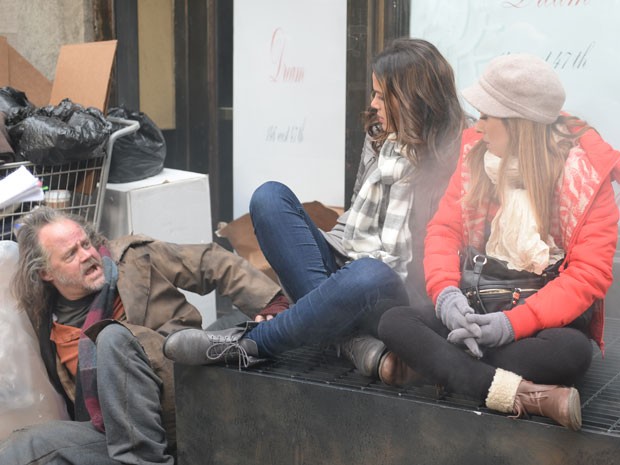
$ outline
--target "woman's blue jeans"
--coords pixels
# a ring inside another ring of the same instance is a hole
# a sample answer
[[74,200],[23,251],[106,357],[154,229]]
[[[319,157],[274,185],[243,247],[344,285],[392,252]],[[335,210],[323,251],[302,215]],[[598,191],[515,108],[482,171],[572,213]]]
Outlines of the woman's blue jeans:
[[367,258],[352,261],[340,269],[336,263],[334,253],[322,234],[307,214],[298,199],[289,188],[279,182],[268,182],[258,188],[251,199],[250,212],[258,242],[266,258],[280,279],[282,286],[294,303],[290,308],[273,319],[260,324],[246,336],[256,342],[261,355],[274,356],[285,351],[304,345],[337,341],[357,332],[376,335],[378,322],[382,314],[392,307],[408,303],[407,293],[401,278],[388,266],[378,260]]

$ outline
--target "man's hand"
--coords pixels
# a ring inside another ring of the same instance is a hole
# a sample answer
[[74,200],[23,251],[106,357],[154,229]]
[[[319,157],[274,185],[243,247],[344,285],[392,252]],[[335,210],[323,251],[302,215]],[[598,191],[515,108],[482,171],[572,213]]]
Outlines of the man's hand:
[[279,292],[269,303],[266,307],[257,314],[254,321],[260,322],[273,319],[276,315],[288,309],[290,304],[288,300],[283,293]]

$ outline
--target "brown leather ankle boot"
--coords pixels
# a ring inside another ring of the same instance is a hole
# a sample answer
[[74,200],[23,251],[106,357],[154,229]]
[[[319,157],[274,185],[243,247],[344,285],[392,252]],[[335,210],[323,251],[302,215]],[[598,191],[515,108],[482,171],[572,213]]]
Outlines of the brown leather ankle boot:
[[524,380],[519,384],[515,398],[514,408],[516,416],[521,416],[525,413],[547,417],[568,428],[574,431],[578,431],[581,427],[581,409],[579,392],[575,388],[569,387],[563,387],[555,385],[540,385]]
[[378,371],[379,377],[384,384],[400,387],[409,385],[418,380],[422,377],[412,369],[401,359],[394,352],[388,351],[382,358],[380,362]]
[[576,431],[581,428],[581,410],[579,394],[576,389],[554,385],[542,385],[523,380],[521,376],[497,367],[485,402],[487,407],[501,412],[514,414],[514,419],[528,414],[545,416],[570,429]]

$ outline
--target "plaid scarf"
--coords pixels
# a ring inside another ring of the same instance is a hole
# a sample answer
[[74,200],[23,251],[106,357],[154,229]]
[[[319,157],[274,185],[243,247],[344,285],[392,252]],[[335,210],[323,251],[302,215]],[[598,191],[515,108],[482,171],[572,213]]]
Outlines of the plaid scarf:
[[105,283],[102,289],[98,292],[90,306],[78,343],[78,363],[77,376],[80,386],[84,403],[93,425],[98,431],[105,431],[102,414],[97,392],[97,373],[96,344],[84,333],[88,328],[98,322],[112,317],[114,300],[116,296],[116,284],[118,277],[118,271],[116,265],[110,257],[108,250],[102,248]]
[[407,158],[401,155],[401,147],[396,144],[394,136],[390,136],[381,149],[376,168],[366,179],[353,203],[344,229],[343,246],[349,257],[355,260],[364,257],[376,258],[387,264],[405,280],[407,273],[407,265],[411,258],[411,238],[408,220],[414,194],[410,186],[411,174],[414,168]]

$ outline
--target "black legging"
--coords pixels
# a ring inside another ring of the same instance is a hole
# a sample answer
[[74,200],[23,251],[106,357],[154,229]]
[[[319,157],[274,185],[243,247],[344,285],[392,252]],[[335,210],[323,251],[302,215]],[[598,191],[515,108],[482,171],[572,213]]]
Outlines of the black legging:
[[448,330],[436,316],[433,305],[426,305],[418,308],[404,307],[393,308],[384,314],[379,323],[379,336],[389,348],[397,354],[411,367],[430,381],[441,385],[449,391],[463,394],[484,402],[497,367],[513,372],[530,381],[541,384],[555,384],[572,385],[585,373],[591,363],[592,349],[590,340],[582,331],[568,327],[543,330],[533,336],[516,341],[499,348],[485,349],[483,358],[479,360],[471,356],[459,347],[447,341]]

